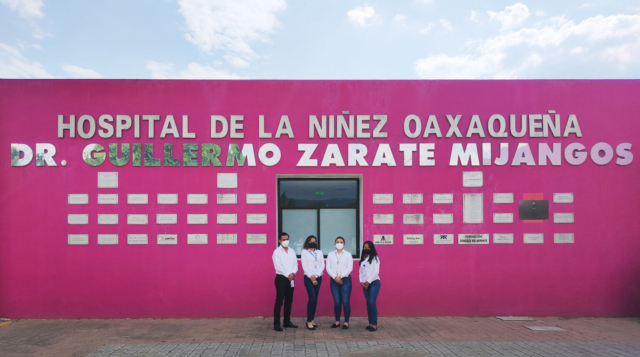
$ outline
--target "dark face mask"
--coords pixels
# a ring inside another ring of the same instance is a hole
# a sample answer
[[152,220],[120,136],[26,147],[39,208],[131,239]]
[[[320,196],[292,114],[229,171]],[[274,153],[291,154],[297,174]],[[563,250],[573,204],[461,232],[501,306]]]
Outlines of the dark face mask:
[[317,244],[318,243],[312,242],[308,244],[308,247],[312,249],[317,249]]
[[371,251],[371,249],[363,249],[363,256],[369,255]]

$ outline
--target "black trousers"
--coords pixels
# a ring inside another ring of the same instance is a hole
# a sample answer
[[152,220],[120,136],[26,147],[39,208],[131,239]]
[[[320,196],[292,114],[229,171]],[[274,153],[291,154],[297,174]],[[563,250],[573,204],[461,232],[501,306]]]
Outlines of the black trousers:
[[281,275],[276,275],[275,281],[276,293],[276,299],[274,307],[274,325],[280,325],[280,314],[282,305],[284,300],[284,326],[286,326],[290,323],[291,309],[294,289],[295,288],[291,287],[291,283],[288,278]]

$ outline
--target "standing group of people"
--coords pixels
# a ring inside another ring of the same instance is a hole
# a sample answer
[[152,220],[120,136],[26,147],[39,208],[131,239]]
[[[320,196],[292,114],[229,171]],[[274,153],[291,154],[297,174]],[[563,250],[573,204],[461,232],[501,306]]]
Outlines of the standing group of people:
[[[304,283],[308,296],[306,328],[314,331],[317,327],[314,321],[318,298],[325,268],[330,278],[330,287],[334,302],[335,323],[330,328],[340,328],[341,311],[344,311],[344,322],[341,329],[348,329],[351,310],[350,299],[352,288],[352,279],[353,261],[352,254],[344,249],[345,241],[343,237],[337,237],[334,243],[336,249],[327,255],[326,264],[323,253],[319,248],[317,238],[311,235],[305,240],[301,254],[301,261],[304,273]],[[283,332],[283,327],[295,328],[299,327],[292,323],[290,318],[294,287],[294,279],[298,269],[297,256],[293,249],[289,248],[289,234],[282,232],[279,237],[278,245],[272,257],[276,273],[275,283],[276,291],[276,299],[274,309],[274,330]],[[377,297],[380,290],[380,280],[379,275],[380,261],[373,242],[368,241],[364,243],[359,268],[359,280],[365,296],[369,325],[365,328],[370,331],[377,331]],[[280,313],[284,300],[284,322],[280,324]]]

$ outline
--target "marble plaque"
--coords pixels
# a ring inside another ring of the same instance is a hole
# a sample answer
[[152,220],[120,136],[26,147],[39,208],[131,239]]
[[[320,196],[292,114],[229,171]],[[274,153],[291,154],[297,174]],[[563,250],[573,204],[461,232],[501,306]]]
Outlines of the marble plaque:
[[98,194],[98,204],[118,204],[118,194]]
[[118,214],[98,214],[98,224],[101,225],[117,225],[119,220],[118,219]]
[[98,234],[98,244],[101,245],[117,245],[118,243],[118,234]]
[[403,194],[403,204],[423,204],[423,194]]
[[88,204],[89,202],[88,194],[68,194],[68,204]]
[[434,244],[454,244],[454,234],[434,234]]
[[563,244],[567,243],[570,244],[574,243],[574,233],[555,233],[554,236],[554,243]]
[[266,244],[267,242],[267,234],[247,234],[246,237],[246,244]]
[[236,188],[238,187],[237,178],[237,173],[218,173],[217,176],[217,188]]
[[87,234],[69,234],[68,237],[68,245],[88,245],[89,241],[89,235]]
[[178,204],[178,194],[157,194],[157,203],[160,204]]
[[494,213],[493,216],[493,223],[513,223],[513,213]]
[[142,244],[144,245],[148,244],[148,235],[146,234],[128,234],[127,237],[127,243],[131,245],[138,245]]
[[379,245],[388,245],[393,244],[393,235],[391,234],[376,234],[378,235],[373,235],[373,240],[374,244]]
[[217,194],[217,204],[237,204],[237,194]]
[[423,234],[404,234],[403,237],[403,244],[406,245],[419,245],[424,244],[424,238]]
[[453,224],[453,214],[433,214],[433,223],[436,224]]
[[373,203],[376,204],[393,204],[393,194],[373,194]]
[[489,234],[458,234],[458,244],[462,244],[466,245],[473,244],[489,244]]
[[247,214],[246,218],[247,220],[247,224],[266,224],[267,222],[267,214]]
[[267,202],[267,196],[264,192],[259,194],[246,194],[246,204],[266,204]]
[[470,172],[463,172],[463,187],[483,187],[483,172],[481,171],[474,171]]
[[217,234],[217,244],[237,244],[237,234]]
[[208,234],[188,234],[187,237],[187,244],[208,244]]
[[237,214],[217,214],[217,224],[237,224]]
[[553,196],[553,203],[572,203],[574,202],[574,198],[573,193],[554,193]]
[[424,215],[422,214],[403,214],[403,224],[424,224]]
[[493,236],[493,243],[496,244],[513,244],[514,242],[514,237],[513,233],[494,233]]
[[132,205],[137,204],[148,204],[148,194],[128,194],[127,197],[127,203]]
[[543,233],[525,233],[524,236],[524,243],[527,244],[542,244],[544,241],[544,237]]
[[116,172],[98,172],[98,188],[118,188],[118,173]]
[[470,224],[479,224],[483,223],[483,194],[463,194],[463,223]]
[[439,193],[434,193],[433,196],[433,204],[452,204],[453,202],[453,194],[451,193],[443,193],[437,194]]
[[127,224],[132,225],[147,225],[148,223],[148,215],[146,214],[128,214],[127,217]]
[[160,245],[177,245],[178,235],[176,234],[158,234],[157,237],[157,244]]
[[554,213],[554,223],[574,223],[574,213]]
[[373,224],[393,224],[394,222],[394,215],[392,214],[374,214],[373,217]]
[[157,214],[156,217],[156,224],[177,224],[177,214]]
[[68,224],[73,225],[84,225],[89,223],[89,215],[87,214],[68,214]]
[[187,214],[187,224],[208,224],[208,214]]
[[208,194],[188,194],[187,197],[187,204],[208,204]]
[[496,204],[507,204],[514,203],[514,197],[513,193],[493,193],[493,203]]

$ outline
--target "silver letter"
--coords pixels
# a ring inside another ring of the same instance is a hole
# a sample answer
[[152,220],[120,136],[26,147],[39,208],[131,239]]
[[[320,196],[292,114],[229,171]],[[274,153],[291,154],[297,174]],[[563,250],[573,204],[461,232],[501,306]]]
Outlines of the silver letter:
[[307,167],[318,167],[317,159],[311,159],[311,156],[314,152],[318,145],[319,144],[298,144],[298,151],[305,151],[296,166]]
[[535,161],[532,154],[528,143],[519,143],[518,145],[512,161],[511,166],[518,166],[525,162],[527,166],[535,166]]
[[[244,133],[237,131],[243,130],[243,125],[242,121],[244,120],[244,116],[242,115],[231,115],[230,118],[230,138],[233,138],[240,139],[244,138]],[[272,165],[266,165],[269,166],[274,166]],[[274,145],[276,144],[271,144]],[[262,151],[262,146],[261,149]]]
[[522,137],[526,134],[527,126],[527,115],[522,113],[521,118],[521,131],[519,132],[516,131],[516,115],[511,113],[510,118],[510,127],[511,135],[514,137],[518,137],[516,138]]
[[616,154],[618,155],[616,162],[617,165],[621,165],[623,166],[628,165],[632,162],[633,158],[633,154],[630,151],[632,143],[622,143],[617,146],[616,150]]
[[[420,135],[421,127],[421,123],[419,117],[416,115],[411,114],[406,117],[404,121],[404,132],[407,137],[411,138],[415,138],[419,136]],[[417,129],[413,132],[410,131],[410,126],[411,122],[415,122],[416,128]]]
[[387,115],[374,115],[372,120],[378,121],[380,121],[379,122],[374,129],[373,133],[373,137],[376,138],[384,138],[388,137],[388,133],[380,131],[384,128],[384,127],[387,121]]
[[337,144],[328,144],[321,164],[322,167],[327,167],[333,164],[339,167],[345,166],[344,161],[341,155],[339,148]]
[[478,156],[477,145],[474,143],[467,144],[466,149],[463,149],[463,144],[459,143],[453,143],[450,159],[450,166],[458,166],[458,158],[462,166],[467,166],[469,162],[469,159],[471,159],[471,166],[478,166],[480,165]]
[[572,165],[579,165],[583,163],[586,159],[588,155],[584,152],[585,146],[579,143],[571,143],[565,148],[564,153],[565,160]]
[[[211,115],[211,138],[223,138],[227,135],[228,131],[228,124],[226,119],[224,116],[216,115]],[[221,125],[221,129],[220,132],[217,132],[217,125],[218,121]]]
[[56,162],[53,159],[53,157],[56,153],[56,149],[54,145],[47,143],[36,143],[36,166],[45,166],[45,161],[48,166],[57,166]]
[[494,162],[495,165],[502,166],[508,163],[508,148],[509,144],[507,143],[500,143],[500,156],[495,159]]
[[288,136],[290,138],[294,138],[294,136],[289,119],[287,115],[283,115],[280,120],[280,122],[276,133],[275,138],[279,138],[284,134]]
[[391,150],[389,144],[379,144],[376,154],[374,158],[372,166],[380,166],[385,163],[387,166],[397,166]]
[[317,132],[319,138],[326,138],[326,115],[322,115],[322,126],[318,121],[317,116],[313,115],[309,115],[309,138],[314,138],[314,127]]
[[478,135],[482,138],[486,137],[483,129],[482,124],[478,115],[473,115],[471,121],[470,125],[469,125],[466,137],[469,138],[474,134],[480,134]]
[[[99,125],[101,129],[101,130],[98,131],[100,137],[103,138],[108,138],[112,137],[114,132],[113,125],[108,122],[113,122],[113,119],[114,120],[112,116],[107,114],[106,114],[99,116]],[[102,129],[106,129],[107,130],[102,130]]]
[[[268,143],[261,146],[259,150],[259,159],[263,165],[268,166],[274,166],[279,162],[281,158],[281,154],[280,150],[277,145],[272,143]],[[272,152],[272,157],[268,159],[267,154],[268,152]]]
[[419,155],[419,166],[435,166],[434,152],[435,148],[435,143],[420,143],[419,146],[420,150]]
[[[78,123],[78,133],[80,137],[85,139],[89,139],[95,134],[96,126],[95,121],[93,117],[89,115],[83,115],[79,118]],[[84,131],[84,122],[88,120],[89,126],[89,131],[87,132]]]
[[[613,158],[613,151],[612,147],[608,144],[604,142],[600,142],[595,144],[592,148],[590,154],[591,152],[591,157],[592,161],[598,165],[605,165],[609,163]],[[604,157],[600,156],[600,151],[604,151]]]
[[417,145],[415,144],[399,144],[399,150],[404,153],[404,166],[412,166],[412,158],[413,152],[417,150]]
[[548,158],[553,166],[561,166],[561,143],[552,143],[553,147],[552,151],[547,143],[539,143],[538,150],[538,154],[539,158],[538,165],[542,166],[546,166]]
[[542,115],[540,114],[529,114],[529,136],[532,137],[543,137],[544,132],[540,131],[536,131],[536,129],[542,129],[543,125],[541,121],[542,119]]
[[448,131],[446,135],[447,138],[452,136],[455,132],[456,137],[463,137],[457,126],[462,116],[463,115],[458,115],[454,118],[450,115],[446,115],[448,121],[450,125],[450,129]]
[[[488,129],[491,137],[507,137],[506,126],[506,121],[505,119],[502,115],[498,114],[494,114],[489,118],[488,125]],[[499,128],[498,132],[494,131],[494,124],[495,120],[499,120]]]
[[578,138],[582,137],[581,131],[575,114],[570,114],[568,120],[563,136],[564,137],[568,137],[568,135],[572,133],[576,135]]
[[369,166],[365,159],[368,151],[367,147],[363,144],[359,144],[348,144],[348,166]]
[[[65,124],[64,121],[64,115],[58,115],[58,138],[63,138],[64,136],[64,130],[69,130],[70,134],[69,138],[75,138],[75,115],[70,115],[70,120],[69,124]],[[17,144],[20,145],[22,144]]]

